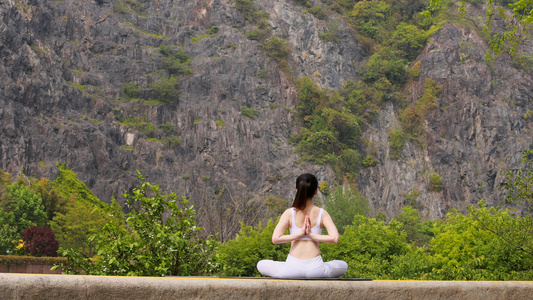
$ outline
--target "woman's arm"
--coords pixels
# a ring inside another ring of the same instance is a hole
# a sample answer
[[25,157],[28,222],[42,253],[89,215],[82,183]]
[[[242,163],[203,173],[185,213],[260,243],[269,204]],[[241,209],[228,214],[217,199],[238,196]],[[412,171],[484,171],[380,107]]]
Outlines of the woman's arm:
[[306,235],[306,229],[309,228],[308,224],[304,222],[304,229],[299,232],[299,233],[291,235],[286,235],[284,234],[289,224],[291,216],[290,208],[282,214],[278,223],[275,228],[272,236],[272,240],[273,244],[277,244],[291,242],[299,239]]
[[311,232],[310,230],[310,226],[308,227],[307,232],[307,236],[312,239],[319,242],[329,243],[333,243],[335,244],[339,242],[339,234],[337,229],[335,225],[332,220],[331,216],[324,210],[323,214],[322,215],[322,222],[328,233],[327,235],[316,234]]

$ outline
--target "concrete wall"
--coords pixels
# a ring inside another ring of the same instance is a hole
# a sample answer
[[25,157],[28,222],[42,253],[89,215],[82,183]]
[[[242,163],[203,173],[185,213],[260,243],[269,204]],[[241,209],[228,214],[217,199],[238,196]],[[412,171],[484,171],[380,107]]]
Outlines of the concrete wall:
[[227,279],[184,277],[151,278],[141,277],[115,277],[15,274],[0,274],[0,299],[51,299],[55,300],[72,299],[96,299],[100,300],[113,299],[221,299],[225,300],[236,299],[367,299],[478,299],[482,300],[501,299],[533,299],[533,282],[459,282],[403,281],[314,281],[243,279]]

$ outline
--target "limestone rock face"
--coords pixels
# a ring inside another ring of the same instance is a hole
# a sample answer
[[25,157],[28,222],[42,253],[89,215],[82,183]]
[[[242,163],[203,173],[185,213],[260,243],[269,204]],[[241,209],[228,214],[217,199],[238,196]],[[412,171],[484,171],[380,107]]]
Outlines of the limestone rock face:
[[[123,1],[94,1],[0,0],[0,168],[11,173],[56,178],[56,163],[65,163],[104,201],[117,197],[137,184],[137,169],[151,182],[160,184],[164,189],[191,196],[211,197],[224,187],[236,195],[263,196],[270,194],[289,199],[294,195],[294,179],[302,172],[316,173],[320,180],[335,181],[334,172],[327,166],[299,162],[288,137],[299,129],[295,113],[297,94],[295,78],[308,75],[323,88],[337,89],[348,80],[359,80],[357,69],[368,58],[354,32],[341,18],[337,20],[341,30],[339,43],[325,42],[319,38],[328,25],[288,0],[255,1],[268,14],[272,33],[287,40],[291,49],[288,72],[284,71],[261,50],[258,42],[247,38],[245,33],[252,29],[230,0],[137,0],[138,7],[121,7]],[[362,170],[358,185],[376,211],[383,210],[392,218],[408,202],[404,196],[413,189],[420,191],[415,203],[428,218],[442,217],[451,206],[461,208],[484,198],[496,203],[502,194],[495,189],[503,180],[497,171],[517,166],[520,151],[530,146],[530,121],[522,118],[533,97],[531,73],[511,67],[509,57],[498,58],[492,67],[483,60],[487,45],[475,32],[469,32],[449,23],[435,35],[417,60],[421,65],[421,74],[408,88],[409,101],[417,101],[424,89],[425,79],[432,78],[443,89],[437,101],[439,107],[426,118],[424,148],[408,142],[401,154],[402,160],[389,159],[388,130],[398,126],[397,108],[390,104],[383,107],[378,118],[366,127],[364,138],[378,146],[379,164]],[[162,45],[181,47],[191,58],[191,75],[179,77],[179,100],[171,104],[142,104],[138,101],[124,100],[123,85],[132,82],[137,83],[145,100],[151,97],[150,84],[158,81],[161,64],[157,48]],[[172,124],[171,134],[181,139],[180,144],[169,148],[160,129],[162,124]],[[442,175],[443,192],[430,192],[427,187],[428,177],[434,172]],[[150,123],[156,128],[150,134],[130,124],[127,120],[144,124]],[[243,106],[257,110],[255,118],[246,117],[241,111]],[[214,36],[206,34],[214,25],[218,31]]]
[[[501,56],[492,64],[484,59],[488,45],[475,32],[465,30],[454,24],[446,24],[431,40],[413,64],[420,63],[420,76],[407,87],[406,96],[413,103],[423,95],[426,79],[433,79],[442,89],[436,103],[438,108],[429,113],[425,120],[425,136],[420,146],[411,142],[404,147],[400,161],[388,159],[388,148],[387,131],[398,127],[398,116],[393,112],[392,107],[387,107],[381,111],[377,121],[366,132],[364,136],[380,149],[380,165],[362,171],[361,186],[375,209],[387,212],[390,216],[399,213],[403,205],[412,204],[420,208],[423,215],[432,218],[442,218],[452,207],[464,212],[467,205],[475,205],[483,198],[490,205],[499,205],[504,199],[504,191],[497,188],[505,184],[506,178],[498,171],[518,168],[520,155],[523,150],[530,148],[532,138],[531,121],[524,118],[533,98],[533,75],[531,71],[524,71],[511,66],[509,57]],[[434,172],[441,176],[443,188],[441,192],[430,192],[428,186],[429,180]],[[412,196],[417,192],[421,194],[417,197]]]
[[[138,1],[142,10],[119,6],[121,1],[23,1],[0,1],[0,92],[0,119],[2,123],[0,144],[1,168],[11,173],[54,178],[57,173],[56,163],[66,163],[105,202],[114,194],[118,196],[138,183],[135,170],[140,170],[149,181],[158,183],[166,189],[191,195],[195,191],[216,191],[225,187],[237,194],[262,195],[273,194],[289,199],[294,193],[294,178],[304,171],[317,173],[322,180],[334,181],[333,174],[329,167],[295,163],[298,158],[287,138],[297,129],[293,112],[297,94],[294,78],[310,74],[324,88],[336,89],[349,79],[357,79],[355,64],[366,59],[352,31],[343,21],[342,43],[325,43],[318,38],[326,26],[311,15],[302,15],[301,9],[286,1],[259,1],[269,14],[273,33],[285,37],[293,51],[290,58],[291,78],[260,50],[258,42],[245,38],[246,26],[242,15],[229,0],[195,1]],[[149,91],[149,84],[157,80],[157,71],[161,69],[157,48],[164,44],[182,48],[191,58],[192,74],[179,79],[181,93],[177,102],[169,105],[141,105],[136,101],[115,101],[123,97],[123,84],[133,82]],[[169,122],[174,126],[173,134],[182,140],[178,147],[170,148],[132,127],[117,123],[118,114],[124,118],[141,115],[144,121],[157,126]],[[242,105],[257,110],[258,115],[252,119],[240,113]],[[217,26],[217,35],[200,38],[212,26]],[[260,70],[268,76],[257,76]]]

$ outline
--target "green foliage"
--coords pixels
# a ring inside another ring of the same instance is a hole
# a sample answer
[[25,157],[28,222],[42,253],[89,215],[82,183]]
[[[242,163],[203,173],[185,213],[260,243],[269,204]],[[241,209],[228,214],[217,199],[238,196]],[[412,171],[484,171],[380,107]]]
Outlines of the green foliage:
[[[65,213],[57,213],[53,220],[49,223],[52,230],[56,234],[56,238],[61,249],[72,249],[78,251],[89,257],[93,257],[96,253],[96,245],[95,241],[89,239],[93,232],[103,227],[108,221],[101,208],[106,206],[105,202],[97,205],[83,201],[78,201],[72,196],[67,204]],[[116,202],[112,204],[118,206]]]
[[327,23],[325,32],[321,34],[320,33],[320,38],[324,41],[329,42],[333,42],[338,43],[340,40],[340,32],[341,34],[340,23],[336,20]]
[[[489,49],[487,56],[492,54],[496,56],[505,51],[514,56],[518,49],[518,45],[524,42],[525,38],[530,36],[530,24],[533,24],[533,2],[530,0],[522,0],[512,1],[504,0],[500,1],[486,0],[486,19],[483,29],[485,34],[490,35]],[[502,32],[492,33],[492,21],[499,18],[504,19],[509,19],[507,12],[508,10],[497,7],[498,3],[508,8],[512,17],[517,22],[510,22]],[[450,3],[441,0],[431,0],[425,15],[429,15],[433,12],[440,10],[444,3],[447,7]],[[479,0],[475,0],[469,1],[463,0],[459,2],[458,10],[463,15],[466,11],[466,2],[479,4],[485,1]]]
[[531,255],[515,249],[501,238],[482,227],[473,215],[483,218],[485,223],[491,226],[517,228],[516,219],[506,211],[495,209],[488,209],[482,206],[481,208],[469,208],[471,215],[466,216],[455,211],[450,212],[446,217],[447,221],[440,229],[436,230],[435,237],[432,241],[432,248],[436,262],[435,269],[430,279],[441,280],[508,280],[512,278],[516,280],[524,280],[533,276],[533,259]]
[[39,194],[41,198],[44,209],[47,215],[48,221],[52,220],[56,213],[65,211],[65,207],[67,203],[67,199],[62,196],[52,185],[52,182],[46,178],[42,178],[38,181],[32,182],[31,186],[32,190]]
[[429,190],[438,192],[442,190],[442,184],[440,175],[436,173],[433,173],[429,181]]
[[256,75],[257,77],[262,78],[267,78],[269,74],[269,70],[267,69],[263,69],[259,71],[258,71]]
[[343,277],[386,279],[392,265],[391,261],[394,257],[408,254],[411,249],[409,245],[406,241],[406,234],[399,231],[399,224],[394,221],[388,224],[360,215],[355,215],[352,225],[346,226],[338,244],[334,245],[326,244],[320,246],[323,250],[323,256],[325,261],[334,259],[338,259],[346,261],[349,267],[347,272]]
[[235,4],[235,8],[242,13],[245,20],[247,22],[260,25],[260,27],[266,27],[263,25],[268,17],[268,13],[265,12],[257,8],[254,0],[232,0]]
[[356,175],[359,171],[362,161],[361,162],[361,157],[358,151],[357,150],[349,149],[344,149],[340,157],[341,168],[347,173],[349,173],[353,175]]
[[408,243],[412,243],[418,247],[427,246],[433,234],[429,231],[427,226],[425,226],[420,217],[418,213],[418,210],[410,206],[404,206],[401,213],[394,218],[400,225],[400,230],[406,232],[406,240]]
[[132,12],[133,11],[134,12],[141,13],[143,9],[143,5],[135,0],[119,0],[113,3],[113,10],[115,13],[122,14],[128,14]]
[[123,91],[126,99],[136,99],[139,97],[140,89],[136,82],[130,82],[129,83],[125,83],[123,86]]
[[[18,243],[20,238],[20,233],[17,232],[17,228],[9,224],[0,223],[0,254],[7,254],[11,253]],[[0,213],[3,214],[3,211],[0,207]]]
[[264,30],[255,28],[251,31],[250,31],[245,34],[248,39],[250,40],[254,40],[261,41],[267,37],[269,33]]
[[370,154],[367,154],[365,158],[364,158],[362,163],[363,167],[371,167],[377,165],[378,161],[379,162],[377,158],[376,158]]
[[291,53],[291,49],[288,44],[288,42],[282,39],[275,36],[273,36],[265,42],[260,46],[267,56],[276,61],[279,62],[286,59]]
[[71,170],[64,163],[57,166],[59,171],[59,175],[52,183],[52,187],[60,193],[65,199],[69,199],[71,197],[75,197],[76,201],[80,201],[98,206],[102,203],[86,185],[84,182],[77,179],[77,175]]
[[240,109],[241,114],[251,119],[254,119],[260,114],[258,110],[245,106],[241,106]]
[[418,99],[416,105],[417,109],[423,119],[430,111],[437,109],[436,103],[437,97],[440,93],[441,89],[434,80],[430,79],[426,79],[424,93],[421,98]]
[[165,104],[169,104],[174,103],[179,99],[180,91],[178,87],[179,86],[179,82],[178,78],[171,75],[169,78],[161,78],[160,81],[154,82],[149,85],[156,100],[157,100]]
[[171,134],[175,132],[175,126],[171,122],[168,122],[161,124],[159,127],[163,132],[167,134]]
[[317,19],[322,20],[326,19],[328,17],[327,13],[327,9],[325,9],[322,5],[318,4],[308,9],[308,12],[315,16]]
[[226,126],[223,120],[219,119],[218,119],[215,121],[218,127],[224,128]]
[[17,182],[6,187],[1,199],[0,212],[0,254],[5,254],[11,252],[18,243],[24,230],[32,226],[45,226],[47,219],[47,215],[44,209],[40,195],[36,193],[27,186]]
[[393,42],[392,47],[398,50],[402,51],[402,56],[409,61],[415,59],[419,55],[426,43],[429,37],[426,32],[414,25],[401,22],[396,28],[392,35]]
[[392,158],[399,160],[400,158],[400,154],[402,150],[405,143],[405,136],[402,129],[401,128],[390,132],[389,134],[390,152]]
[[177,51],[174,47],[167,45],[161,45],[158,50],[161,55],[160,61],[164,70],[168,72],[169,75],[190,75],[192,71],[189,66],[191,61],[193,58],[188,56],[183,49],[177,49]]
[[47,219],[47,215],[42,204],[42,200],[39,194],[36,193],[29,187],[20,183],[14,183],[6,188],[5,192],[2,196],[2,209],[3,211],[0,216],[0,224],[6,224],[16,229],[17,234],[21,234],[23,231],[31,226],[45,226]]
[[[112,219],[91,237],[97,244],[98,256],[91,260],[80,252],[69,250],[63,252],[72,267],[62,266],[68,273],[77,274],[82,273],[94,275],[151,276],[180,275],[206,275],[213,271],[214,266],[211,261],[211,257],[215,244],[210,240],[203,240],[198,237],[198,232],[202,229],[196,225],[195,212],[187,199],[183,197],[179,197],[172,193],[165,195],[160,193],[159,186],[148,183],[139,173],[139,178],[142,182],[141,186],[135,189],[129,194],[125,194],[127,205],[131,212],[127,216],[127,228],[120,220]],[[110,206],[106,208],[105,214],[118,214],[117,207]]]
[[329,213],[341,234],[344,232],[346,226],[351,225],[353,220],[356,215],[366,216],[370,211],[368,200],[358,192],[347,187],[337,186],[331,194],[324,200],[325,208]]
[[259,227],[254,227],[241,224],[241,228],[235,239],[229,241],[219,246],[217,253],[218,262],[221,267],[220,273],[224,276],[261,276],[257,270],[256,265],[259,260],[268,259],[279,261],[284,261],[288,255],[290,243],[278,244],[272,244],[272,236],[276,223],[270,220],[263,229],[260,223]]
[[520,204],[526,207],[531,215],[533,211],[533,150],[524,150],[520,159],[522,166],[516,171],[511,170],[502,173],[508,178],[503,188],[507,191],[506,198],[509,203]]

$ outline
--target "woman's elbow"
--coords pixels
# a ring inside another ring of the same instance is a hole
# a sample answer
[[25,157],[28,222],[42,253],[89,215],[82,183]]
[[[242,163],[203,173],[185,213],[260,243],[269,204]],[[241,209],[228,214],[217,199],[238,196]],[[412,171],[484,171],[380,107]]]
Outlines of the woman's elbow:
[[279,244],[280,243],[278,238],[277,238],[273,236],[272,239],[272,243],[275,244]]
[[334,236],[332,240],[333,245],[334,244],[337,244],[339,241],[339,236]]

